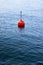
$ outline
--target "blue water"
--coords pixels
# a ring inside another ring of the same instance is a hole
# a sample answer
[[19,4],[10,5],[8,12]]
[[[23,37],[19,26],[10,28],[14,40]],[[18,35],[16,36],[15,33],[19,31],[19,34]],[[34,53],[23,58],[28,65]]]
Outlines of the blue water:
[[25,28],[21,29],[18,28],[17,23],[19,19],[19,14],[9,13],[3,13],[1,14],[0,15],[0,65],[43,65],[43,19],[41,17],[35,16],[23,15],[23,19],[25,20]]

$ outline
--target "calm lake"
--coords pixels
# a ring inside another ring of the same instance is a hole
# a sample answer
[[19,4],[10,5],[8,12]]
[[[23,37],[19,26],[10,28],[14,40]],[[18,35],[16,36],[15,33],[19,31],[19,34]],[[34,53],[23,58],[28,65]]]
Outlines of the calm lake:
[[0,12],[0,65],[43,65],[43,19],[41,17],[35,16],[30,15],[32,16],[27,15],[29,14],[25,15],[24,13],[23,18],[25,22],[25,28],[21,29],[18,28],[17,23],[19,19],[19,14],[14,14],[13,12],[9,13],[10,12],[6,13],[2,13],[2,15]]

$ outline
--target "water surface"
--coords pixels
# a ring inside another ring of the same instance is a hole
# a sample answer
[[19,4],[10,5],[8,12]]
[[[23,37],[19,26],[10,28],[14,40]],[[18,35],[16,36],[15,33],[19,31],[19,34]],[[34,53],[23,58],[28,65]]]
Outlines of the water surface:
[[19,29],[17,25],[17,23],[19,19],[19,15],[17,14],[13,14],[15,13],[11,14],[12,13],[9,14],[3,13],[5,14],[0,14],[0,65],[43,65],[43,19],[42,18],[37,16],[33,16],[23,15],[23,19],[25,20],[25,28],[23,29]]

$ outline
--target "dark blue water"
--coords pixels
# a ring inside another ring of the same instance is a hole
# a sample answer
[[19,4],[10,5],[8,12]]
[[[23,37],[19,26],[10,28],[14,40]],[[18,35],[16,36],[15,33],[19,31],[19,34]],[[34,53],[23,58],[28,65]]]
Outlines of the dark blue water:
[[43,19],[41,17],[33,16],[23,15],[23,19],[25,20],[25,28],[23,29],[19,29],[17,25],[17,23],[19,19],[19,15],[17,14],[11,13],[13,14],[10,13],[6,14],[5,12],[4,14],[0,14],[0,65],[43,65]]

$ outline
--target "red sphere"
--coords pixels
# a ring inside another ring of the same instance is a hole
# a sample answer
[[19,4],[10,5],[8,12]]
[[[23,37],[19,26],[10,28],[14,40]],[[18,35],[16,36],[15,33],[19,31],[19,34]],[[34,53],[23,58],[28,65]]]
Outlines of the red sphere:
[[19,20],[18,23],[18,27],[20,28],[24,28],[25,26],[25,24],[23,20]]

